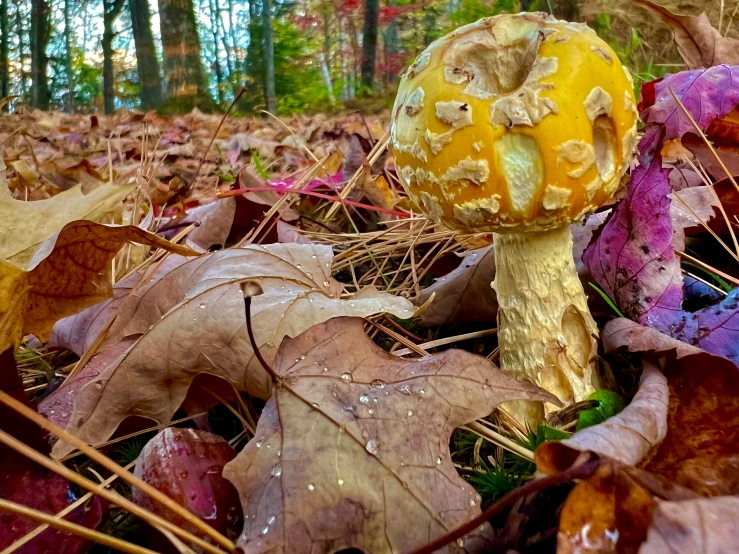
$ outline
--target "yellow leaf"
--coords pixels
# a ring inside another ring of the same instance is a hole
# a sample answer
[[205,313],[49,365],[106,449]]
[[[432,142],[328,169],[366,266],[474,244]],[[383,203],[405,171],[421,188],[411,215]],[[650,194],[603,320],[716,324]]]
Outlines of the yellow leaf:
[[103,185],[93,190],[87,195],[82,194],[80,184],[49,199],[29,202],[14,199],[6,183],[5,174],[6,168],[4,162],[0,159],[0,221],[2,225],[0,235],[0,256],[22,268],[27,264],[40,244],[70,222],[78,220],[98,220],[118,209],[122,200],[136,187],[135,183],[120,185]]
[[112,295],[112,259],[125,243],[132,242],[159,248],[185,256],[198,256],[195,251],[168,241],[134,226],[109,226],[87,221],[74,221],[64,226],[62,230],[50,237],[39,246],[25,270],[0,259],[0,351],[18,344],[24,335],[33,333],[43,341],[47,340],[54,323],[62,318],[80,311]]

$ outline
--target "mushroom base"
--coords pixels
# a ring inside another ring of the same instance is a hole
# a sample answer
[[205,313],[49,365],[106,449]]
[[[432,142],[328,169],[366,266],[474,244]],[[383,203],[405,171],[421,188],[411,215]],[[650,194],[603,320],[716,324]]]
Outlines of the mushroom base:
[[[572,254],[573,245],[570,227],[565,226],[550,231],[520,234],[494,234],[496,273],[492,286],[497,293],[500,358],[501,369],[515,378],[535,384],[554,394],[565,404],[581,401],[599,387],[599,378],[596,365],[598,329],[587,308],[587,298],[577,274]],[[503,409],[518,421],[534,428],[544,419],[545,408],[540,402],[514,401],[503,404]]]

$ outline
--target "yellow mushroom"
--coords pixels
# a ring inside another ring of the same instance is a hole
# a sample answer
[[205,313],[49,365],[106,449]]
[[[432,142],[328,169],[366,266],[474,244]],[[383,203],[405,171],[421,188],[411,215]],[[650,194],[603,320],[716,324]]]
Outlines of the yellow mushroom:
[[[566,403],[582,400],[599,386],[595,361],[597,328],[588,310],[586,298],[573,263],[570,223],[581,221],[602,205],[612,202],[619,191],[635,147],[637,115],[631,77],[612,49],[584,24],[559,21],[546,14],[525,13],[487,18],[461,28],[431,44],[402,77],[392,115],[391,144],[399,178],[413,200],[433,219],[465,232],[493,232],[497,270],[493,286],[498,296],[501,366],[504,371],[548,389]],[[535,424],[544,416],[543,406],[533,403],[518,403],[505,406],[518,420]]]

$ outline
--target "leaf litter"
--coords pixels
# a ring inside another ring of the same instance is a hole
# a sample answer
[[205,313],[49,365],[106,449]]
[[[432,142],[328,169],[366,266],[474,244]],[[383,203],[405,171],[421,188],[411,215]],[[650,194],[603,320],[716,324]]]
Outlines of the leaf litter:
[[[487,236],[461,236],[423,220],[398,186],[391,159],[370,150],[384,138],[383,120],[300,118],[289,121],[292,131],[257,120],[229,120],[215,138],[216,149],[206,148],[220,120],[197,113],[172,119],[121,112],[112,118],[22,114],[16,122],[26,126],[27,141],[11,138],[4,147],[9,186],[2,209],[68,211],[43,230],[29,224],[3,247],[14,266],[5,271],[20,292],[70,275],[53,235],[69,224],[99,231],[78,249],[84,254],[101,241],[113,241],[93,280],[102,290],[66,307],[63,299],[29,311],[23,295],[6,294],[0,326],[9,345],[34,332],[36,359],[21,370],[26,388],[51,392],[38,409],[91,444],[104,445],[130,416],[143,416],[166,427],[189,394],[208,395],[209,418],[222,407],[241,430],[222,433],[241,452],[224,469],[242,499],[245,523],[237,542],[250,553],[277,548],[294,551],[347,549],[414,551],[480,514],[481,499],[469,484],[488,471],[505,471],[505,462],[525,436],[495,405],[511,398],[543,398],[545,392],[513,382],[482,357],[442,346],[455,343],[495,360],[492,247]],[[736,511],[735,405],[736,401],[735,301],[729,267],[701,272],[681,261],[691,246],[728,234],[735,210],[731,181],[708,186],[724,177],[712,151],[731,169],[736,141],[734,66],[718,66],[675,74],[645,85],[641,108],[646,127],[625,200],[575,228],[575,259],[583,283],[594,282],[628,318],[604,323],[604,365],[630,404],[619,414],[559,442],[546,442],[536,453],[540,470],[566,471],[587,456],[598,456],[600,469],[574,487],[536,492],[509,512],[503,528],[486,526],[444,547],[449,551],[482,551],[494,544],[547,544],[561,551],[627,549],[711,552],[734,542],[725,518]],[[702,19],[663,15],[672,21],[688,65],[732,62],[732,44],[719,40]],[[251,349],[240,282],[256,278],[266,294],[252,298],[252,321],[258,350],[280,377],[274,383]],[[57,368],[67,379],[58,390],[40,365],[51,346],[67,348],[82,358],[76,367]],[[475,434],[468,455],[452,456],[449,439],[456,426],[485,422],[484,440]],[[212,439],[201,432],[184,433],[179,423],[149,440],[149,452],[167,436],[187,436],[195,453]],[[197,470],[211,458],[205,454],[195,462],[164,455],[161,473]],[[195,488],[206,499],[220,486],[207,482],[189,484],[184,477],[166,485]],[[34,251],[49,267],[31,288]],[[396,358],[385,352],[402,347],[421,358]],[[122,245],[133,237],[157,250],[148,251]],[[135,224],[141,227],[107,227],[79,219]],[[203,376],[224,378],[219,385],[191,385]],[[61,440],[53,448],[57,458],[74,452]],[[628,388],[643,366],[641,385]],[[110,229],[129,229],[113,240]],[[123,189],[137,192],[123,203]],[[353,203],[328,202],[339,195]]]

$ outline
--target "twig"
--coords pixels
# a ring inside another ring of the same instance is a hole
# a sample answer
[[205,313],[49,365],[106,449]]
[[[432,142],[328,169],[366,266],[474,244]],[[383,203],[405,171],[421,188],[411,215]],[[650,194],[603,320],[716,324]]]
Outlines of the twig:
[[477,422],[472,422],[465,426],[468,430],[476,434],[486,440],[496,445],[508,450],[517,455],[532,462],[534,461],[534,454],[529,450],[519,445],[513,441],[502,435]]

